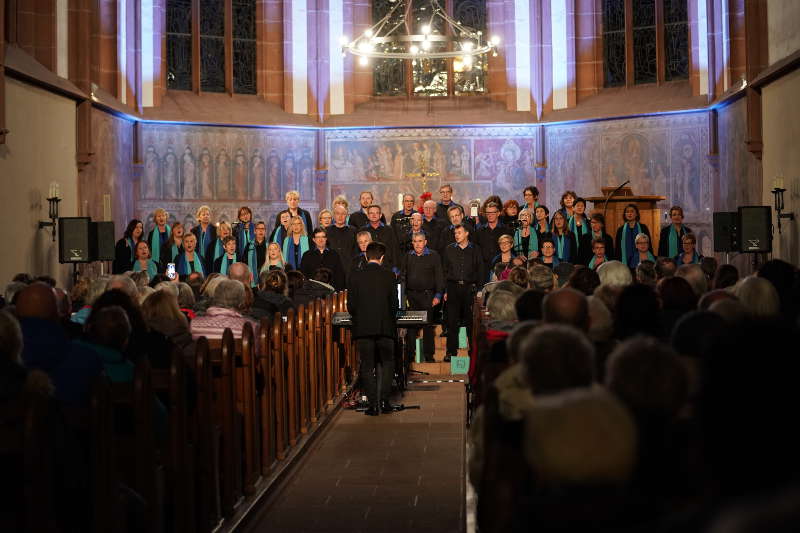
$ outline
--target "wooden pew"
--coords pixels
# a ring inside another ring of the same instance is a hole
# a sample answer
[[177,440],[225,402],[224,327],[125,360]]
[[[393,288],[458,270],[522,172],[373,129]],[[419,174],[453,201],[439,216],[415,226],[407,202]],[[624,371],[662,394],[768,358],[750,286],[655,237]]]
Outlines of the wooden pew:
[[335,368],[334,356],[338,357],[338,352],[336,352],[336,345],[333,336],[332,318],[334,306],[334,295],[328,295],[325,299],[323,307],[323,329],[322,333],[324,345],[325,375],[325,399],[327,407],[333,405],[335,401],[335,380],[334,376]]
[[218,435],[220,430],[214,415],[213,405],[214,387],[210,349],[206,337],[200,337],[196,342],[194,371],[197,382],[197,394],[194,420],[192,426],[193,435],[192,439],[195,444],[195,470],[197,474],[196,494],[197,508],[196,519],[198,531],[211,531],[218,523],[221,516],[220,503],[220,487]]
[[254,494],[260,471],[260,455],[256,449],[256,431],[257,427],[256,416],[255,380],[256,340],[251,323],[246,323],[242,329],[241,348],[236,357],[236,363],[237,385],[236,389],[237,405],[242,415],[244,460],[243,488],[245,496]]
[[296,348],[295,344],[296,336],[295,332],[296,326],[295,309],[290,309],[287,314],[287,320],[283,323],[282,334],[284,346],[284,358],[286,365],[284,377],[286,386],[284,397],[286,402],[287,422],[286,421],[288,439],[290,447],[294,447],[297,442],[297,437],[299,430],[299,415],[297,407],[297,364],[295,352]]
[[308,378],[309,356],[307,330],[307,307],[303,305],[299,306],[295,315],[296,321],[294,330],[295,336],[294,344],[295,348],[294,353],[296,364],[297,379],[298,427],[300,434],[306,434],[308,430],[309,420],[309,387]]

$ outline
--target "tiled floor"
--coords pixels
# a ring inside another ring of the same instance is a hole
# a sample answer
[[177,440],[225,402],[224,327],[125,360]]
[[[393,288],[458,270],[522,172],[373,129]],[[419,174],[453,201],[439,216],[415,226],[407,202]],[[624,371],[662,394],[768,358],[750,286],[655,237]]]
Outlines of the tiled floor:
[[355,411],[342,411],[303,459],[290,477],[245,529],[249,532],[416,532],[463,532],[465,527],[465,406],[464,385],[460,383],[426,383],[411,385],[404,398],[395,402],[422,407],[371,418]]

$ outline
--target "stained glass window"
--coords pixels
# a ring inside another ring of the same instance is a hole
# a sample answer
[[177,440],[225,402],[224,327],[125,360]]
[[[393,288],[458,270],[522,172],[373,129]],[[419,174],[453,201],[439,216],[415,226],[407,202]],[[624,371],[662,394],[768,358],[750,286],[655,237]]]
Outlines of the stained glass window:
[[256,94],[256,78],[255,74],[256,50],[255,16],[256,12],[255,0],[233,0],[232,6],[233,10],[233,87],[235,93],[250,94]]
[[[456,95],[482,93],[486,92],[486,77],[488,70],[488,61],[485,55],[466,61],[462,58],[450,59],[379,60],[374,62],[373,72],[374,92],[375,96],[405,94],[412,93],[417,95],[438,96],[448,96],[451,90]],[[450,14],[457,22],[481,31],[486,39],[486,0],[454,0],[447,3]],[[412,33],[420,34],[422,26],[431,25],[431,34],[444,35],[447,30],[446,25],[440,16],[433,17],[434,6],[428,1],[418,0],[413,3],[409,23]],[[373,21],[378,21],[388,13],[396,4],[396,0],[373,0]],[[386,26],[392,27],[403,20],[404,12],[399,8]],[[446,50],[444,43],[434,43],[432,50]],[[401,51],[406,47],[398,44],[396,50]],[[445,1],[440,1],[439,5],[445,7]],[[451,84],[449,78],[451,70],[453,79]],[[409,77],[412,85],[407,87]],[[408,76],[406,68],[411,70]]]
[[688,55],[689,51],[688,32],[688,9],[686,0],[663,0],[664,4],[666,80],[688,79],[689,71],[689,64]]
[[645,83],[652,83],[657,81],[657,57],[655,9],[655,0],[639,0],[632,2],[633,12],[633,41],[634,55],[633,59],[634,73],[634,83],[638,84]]
[[208,92],[225,92],[225,54],[224,31],[224,0],[200,0],[200,40],[201,90]]
[[625,84],[626,76],[625,35],[625,0],[603,0],[603,40],[604,62],[604,83],[606,87],[613,87]]
[[191,0],[167,0],[166,9],[166,35],[167,57],[167,88],[177,90],[192,90],[192,54],[191,31]]

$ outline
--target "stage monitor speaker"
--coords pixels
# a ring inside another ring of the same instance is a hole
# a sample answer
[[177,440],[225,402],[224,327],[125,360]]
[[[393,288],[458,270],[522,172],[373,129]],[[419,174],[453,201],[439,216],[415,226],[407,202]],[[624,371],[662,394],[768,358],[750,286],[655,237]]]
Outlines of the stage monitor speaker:
[[91,261],[113,261],[115,254],[115,230],[113,221],[103,221],[99,222],[90,222],[90,242],[91,246],[90,257]]
[[713,212],[713,230],[714,252],[739,252],[739,243],[738,212]]
[[91,250],[90,241],[90,217],[63,217],[58,219],[59,245],[59,263],[79,263],[90,262],[90,254]]
[[771,207],[767,206],[741,206],[738,208],[739,218],[740,251],[746,253],[766,253],[771,252],[772,246],[771,217]]

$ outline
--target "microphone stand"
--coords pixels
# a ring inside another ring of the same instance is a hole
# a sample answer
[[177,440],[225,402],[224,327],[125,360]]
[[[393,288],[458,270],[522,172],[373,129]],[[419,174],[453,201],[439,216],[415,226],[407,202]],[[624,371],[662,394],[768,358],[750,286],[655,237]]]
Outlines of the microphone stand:
[[626,185],[630,183],[630,180],[628,180],[619,186],[607,196],[604,203],[603,216],[605,220],[606,217],[607,209],[607,205],[610,199]]

